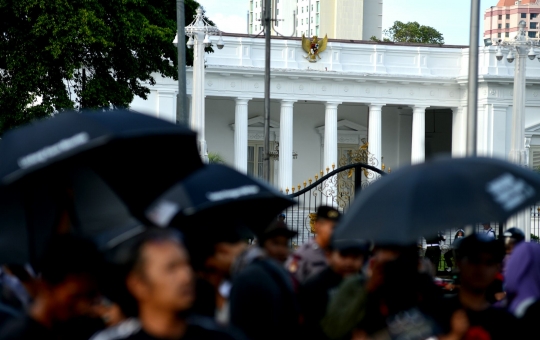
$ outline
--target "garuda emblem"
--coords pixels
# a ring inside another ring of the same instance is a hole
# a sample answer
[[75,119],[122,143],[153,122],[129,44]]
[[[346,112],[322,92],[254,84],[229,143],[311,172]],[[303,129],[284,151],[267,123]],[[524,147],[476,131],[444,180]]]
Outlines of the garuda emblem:
[[328,39],[326,34],[323,40],[314,35],[311,40],[303,35],[302,38],[302,46],[304,50],[308,54],[305,58],[310,62],[316,62],[318,57],[318,60],[322,58],[318,55],[323,52],[324,52],[327,46],[327,41]]

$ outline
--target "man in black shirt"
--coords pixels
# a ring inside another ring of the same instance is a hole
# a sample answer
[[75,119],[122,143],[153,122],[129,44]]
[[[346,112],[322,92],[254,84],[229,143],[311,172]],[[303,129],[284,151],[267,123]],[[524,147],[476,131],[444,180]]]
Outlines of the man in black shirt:
[[102,267],[99,253],[96,248],[91,242],[69,235],[62,235],[54,238],[49,244],[42,259],[41,268],[41,276],[36,283],[36,293],[34,301],[30,307],[27,315],[7,322],[0,332],[0,339],[4,340],[57,339],[86,339],[100,327],[93,322],[97,320],[89,317],[92,313],[91,306],[98,293],[97,276]]
[[171,230],[157,229],[147,231],[139,235],[125,245],[126,250],[117,253],[128,255],[123,260],[119,254],[116,261],[120,263],[119,271],[124,279],[123,283],[127,294],[118,301],[126,315],[138,317],[138,324],[133,325],[133,320],[129,320],[129,328],[122,324],[118,325],[115,332],[107,332],[96,338],[105,340],[122,339],[143,339],[147,340],[156,339],[181,340],[192,339],[240,339],[239,336],[223,330],[210,318],[190,316],[189,311],[195,298],[195,277],[189,262],[189,257],[184,247],[179,234]]
[[461,240],[456,251],[456,263],[460,272],[460,281],[461,285],[457,296],[446,299],[437,304],[433,316],[441,327],[442,334],[450,334],[452,338],[466,339],[473,338],[483,338],[495,340],[500,339],[510,339],[519,338],[518,331],[515,318],[509,313],[504,310],[493,307],[486,298],[486,291],[498,274],[504,254],[504,247],[501,243],[483,234],[474,234]]

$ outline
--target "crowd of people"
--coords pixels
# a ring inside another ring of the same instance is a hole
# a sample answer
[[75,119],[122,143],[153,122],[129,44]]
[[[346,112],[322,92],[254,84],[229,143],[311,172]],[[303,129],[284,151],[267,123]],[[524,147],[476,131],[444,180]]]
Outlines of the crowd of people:
[[[0,339],[83,339],[104,340],[137,339],[269,339],[448,339],[536,339],[535,321],[540,317],[540,244],[525,242],[523,232],[515,228],[509,229],[498,239],[489,232],[466,236],[463,230],[456,230],[456,241],[443,257],[455,275],[453,282],[445,285],[435,285],[434,272],[427,269],[416,244],[372,244],[366,240],[339,239],[333,232],[341,217],[340,212],[332,207],[322,206],[317,209],[314,239],[294,250],[291,241],[298,234],[287,227],[284,214],[256,233],[245,225],[234,220],[217,222],[204,228],[147,228],[109,249],[100,251],[90,240],[69,234],[54,236],[36,267],[11,264],[2,265],[0,276]],[[438,263],[442,252],[428,249],[427,258]],[[501,282],[500,289],[492,289],[499,278]]]

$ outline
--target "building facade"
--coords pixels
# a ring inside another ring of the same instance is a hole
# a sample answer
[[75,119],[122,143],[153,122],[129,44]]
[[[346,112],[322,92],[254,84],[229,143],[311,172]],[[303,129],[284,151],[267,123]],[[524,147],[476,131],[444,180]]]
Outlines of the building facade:
[[[274,35],[279,34],[286,36],[302,37],[302,35],[311,36],[315,35],[320,36],[327,35],[332,39],[368,40],[372,35],[380,39],[382,35],[382,24],[383,0],[273,0],[272,6],[273,10],[273,17],[279,20],[275,24]],[[264,23],[261,19],[264,0],[249,0],[248,29],[248,34],[259,34],[263,29]]]
[[[304,182],[320,171],[337,164],[347,151],[359,147],[367,138],[370,152],[388,168],[394,169],[441,155],[464,156],[466,151],[468,48],[464,46],[432,46],[405,44],[354,42],[331,40],[317,64],[306,61],[300,38],[274,38],[272,42],[271,115],[271,144],[280,156],[272,158],[272,183],[279,189],[285,190]],[[262,167],[264,96],[264,39],[238,35],[226,35],[224,48],[206,56],[205,101],[205,134],[209,152],[216,152],[229,164],[246,173],[260,176]],[[514,64],[496,60],[496,47],[480,47],[478,119],[478,155],[506,158],[510,151]],[[527,144],[530,149],[530,164],[540,164],[540,62],[527,60],[526,112],[525,117]],[[157,81],[147,100],[135,99],[130,108],[166,119],[175,120],[177,84],[174,80],[155,75]],[[192,93],[192,69],[188,68],[187,82],[188,94]]]
[[540,29],[540,4],[538,0],[499,0],[496,6],[492,6],[485,11],[484,16],[484,40],[489,38],[493,41],[513,38],[518,30],[518,23],[523,20],[527,23],[528,36],[531,38],[536,38]]

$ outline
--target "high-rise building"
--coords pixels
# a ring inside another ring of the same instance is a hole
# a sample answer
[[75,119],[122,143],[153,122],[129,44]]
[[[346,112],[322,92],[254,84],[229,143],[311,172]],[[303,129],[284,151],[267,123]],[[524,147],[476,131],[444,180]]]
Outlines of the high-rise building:
[[505,39],[513,38],[518,30],[518,23],[523,19],[527,25],[528,36],[532,38],[536,38],[540,29],[540,0],[499,0],[496,6],[493,6],[487,9],[484,14],[484,39],[490,38],[494,41],[501,39]]
[[[278,19],[275,23],[275,30],[272,34],[301,37],[304,33],[307,36],[323,36],[327,34],[328,38],[335,39],[367,40],[374,35],[380,39],[382,34],[382,22],[383,0],[272,0],[273,18]],[[249,0],[250,4],[248,23],[248,34],[259,34],[263,29],[263,0]]]

